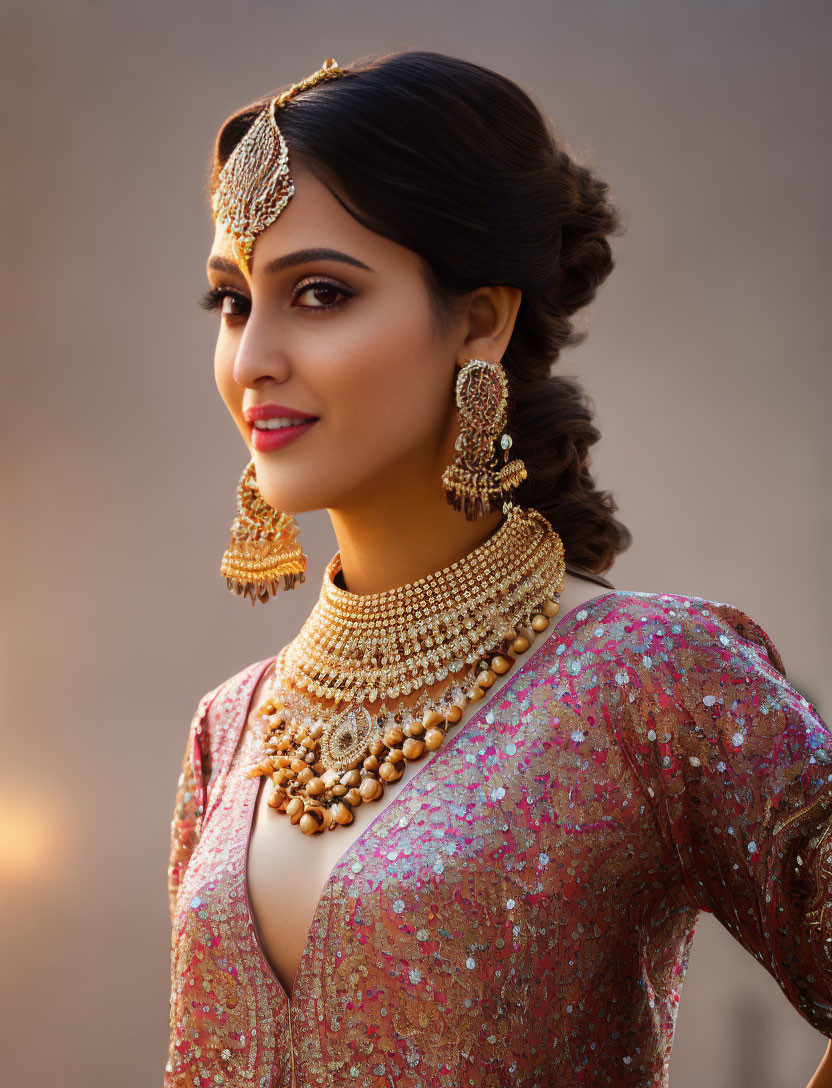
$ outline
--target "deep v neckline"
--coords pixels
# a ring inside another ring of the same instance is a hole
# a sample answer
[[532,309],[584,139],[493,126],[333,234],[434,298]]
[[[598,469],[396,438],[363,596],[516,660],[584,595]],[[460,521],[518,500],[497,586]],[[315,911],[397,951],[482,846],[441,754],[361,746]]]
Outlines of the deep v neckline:
[[[557,632],[562,632],[579,611],[622,592],[621,590],[612,590],[582,602],[563,615],[537,647],[512,675],[491,697],[482,701],[475,711],[461,727],[454,730],[433,757],[416,769],[392,800],[373,817],[359,836],[350,843],[336,861],[325,881],[313,912],[289,995],[274,970],[261,943],[252,910],[248,887],[248,856],[262,776],[245,780],[243,788],[245,811],[245,832],[243,848],[242,880],[248,929],[266,972],[282,995],[289,1009],[295,1004],[298,981],[303,975],[312,935],[316,928],[323,905],[331,898],[333,885],[340,869],[350,862],[352,854],[362,846],[382,817],[388,816],[413,793],[414,784],[428,771],[442,754],[446,756],[454,752],[461,738],[482,719],[499,697],[506,696],[510,698],[517,681],[536,663],[537,658]],[[242,730],[251,711],[251,702],[260,680],[276,659],[277,654],[267,660],[254,681],[251,692],[242,713]],[[246,741],[246,749],[250,745],[252,734],[248,733]]]

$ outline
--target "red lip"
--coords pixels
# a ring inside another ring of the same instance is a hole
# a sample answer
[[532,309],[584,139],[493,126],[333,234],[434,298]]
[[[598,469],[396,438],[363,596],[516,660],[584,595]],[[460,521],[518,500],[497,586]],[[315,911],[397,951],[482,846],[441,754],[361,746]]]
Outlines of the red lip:
[[262,453],[278,450],[296,441],[303,435],[313,429],[318,419],[311,418],[276,429],[258,429],[254,423],[250,424],[251,430],[251,441],[254,449]]
[[293,408],[272,403],[254,405],[244,409],[244,419],[250,423],[256,420],[261,420],[279,417],[295,419],[314,419],[319,418]]

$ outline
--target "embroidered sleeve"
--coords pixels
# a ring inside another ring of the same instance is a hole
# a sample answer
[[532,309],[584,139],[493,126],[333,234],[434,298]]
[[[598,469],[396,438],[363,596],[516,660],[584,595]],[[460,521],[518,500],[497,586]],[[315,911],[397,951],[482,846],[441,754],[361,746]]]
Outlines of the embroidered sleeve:
[[210,747],[207,742],[206,729],[209,709],[217,690],[203,696],[190,723],[177,786],[170,832],[170,845],[168,865],[168,883],[169,907],[172,923],[179,887],[200,834],[205,803],[205,787],[211,773],[210,760]]
[[667,846],[670,870],[683,884],[692,906],[713,914],[776,980],[791,1003],[818,1031],[832,1039],[832,733],[813,706],[787,680],[783,663],[774,645],[759,625],[732,605],[664,595],[662,613],[643,623],[631,676],[636,688],[630,726],[621,740]]

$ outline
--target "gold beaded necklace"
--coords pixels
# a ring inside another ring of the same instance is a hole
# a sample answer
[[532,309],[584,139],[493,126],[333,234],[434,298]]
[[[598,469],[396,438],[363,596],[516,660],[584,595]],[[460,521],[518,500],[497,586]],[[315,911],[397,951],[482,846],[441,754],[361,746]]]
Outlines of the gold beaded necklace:
[[[245,771],[249,777],[270,775],[274,789],[267,803],[309,835],[352,823],[356,806],[382,798],[385,783],[399,780],[407,764],[442,746],[448,727],[458,722],[467,704],[481,699],[500,673],[505,673],[558,613],[565,572],[562,539],[538,511],[505,504],[506,517],[494,533],[464,558],[415,582],[380,593],[358,596],[336,585],[335,579],[342,567],[338,552],[325,569],[319,599],[297,636],[276,656],[270,696],[257,711],[263,724],[261,759]],[[450,677],[438,698],[428,699],[427,688]],[[386,702],[421,691],[413,705]],[[362,703],[380,701],[380,708],[373,714]]]

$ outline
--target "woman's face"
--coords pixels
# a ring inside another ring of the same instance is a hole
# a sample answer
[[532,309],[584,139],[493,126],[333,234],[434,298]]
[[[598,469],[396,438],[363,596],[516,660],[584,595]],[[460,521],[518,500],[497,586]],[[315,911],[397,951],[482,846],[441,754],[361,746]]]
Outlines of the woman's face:
[[[465,359],[468,324],[463,318],[440,331],[431,307],[421,260],[415,253],[362,227],[311,172],[292,163],[295,192],[275,222],[256,237],[250,276],[241,271],[224,228],[217,227],[207,272],[221,313],[214,363],[217,387],[255,461],[258,485],[265,500],[276,509],[296,512],[318,509],[356,509],[365,505],[418,499],[418,491],[432,485],[444,503],[440,479],[443,468],[453,457],[457,429],[454,399],[455,363]],[[254,430],[246,411],[269,405],[279,417],[286,409],[315,418],[298,429]]]

